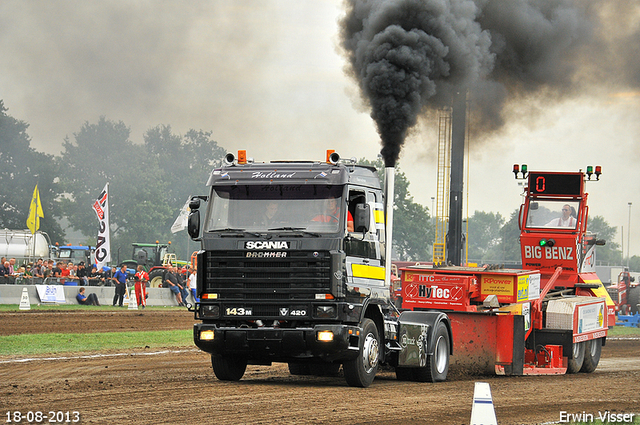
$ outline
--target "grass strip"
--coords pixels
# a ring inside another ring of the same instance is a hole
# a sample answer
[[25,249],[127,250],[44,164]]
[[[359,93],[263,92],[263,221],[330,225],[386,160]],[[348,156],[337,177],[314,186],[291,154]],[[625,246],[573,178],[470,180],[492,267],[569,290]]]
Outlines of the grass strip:
[[[123,311],[129,309],[126,307],[114,307],[110,305],[96,306],[91,306],[67,304],[42,304],[40,305],[31,303],[31,309],[25,311]],[[139,307],[138,311],[152,310],[156,311],[179,310],[184,310],[184,307],[174,306],[147,306],[144,310]],[[19,312],[24,311],[19,309],[19,305],[15,304],[0,304],[0,312]]]
[[97,333],[72,333],[68,334],[56,333],[0,336],[0,356],[16,355],[59,354],[61,353],[86,352],[109,350],[156,348],[193,346],[193,330],[174,330],[172,331],[141,331]]

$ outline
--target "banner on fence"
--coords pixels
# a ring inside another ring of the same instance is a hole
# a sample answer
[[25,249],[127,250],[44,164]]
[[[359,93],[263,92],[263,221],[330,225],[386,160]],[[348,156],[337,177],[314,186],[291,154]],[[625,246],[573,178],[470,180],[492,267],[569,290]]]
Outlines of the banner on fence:
[[64,287],[61,285],[35,285],[39,298],[42,303],[66,303],[64,291]]

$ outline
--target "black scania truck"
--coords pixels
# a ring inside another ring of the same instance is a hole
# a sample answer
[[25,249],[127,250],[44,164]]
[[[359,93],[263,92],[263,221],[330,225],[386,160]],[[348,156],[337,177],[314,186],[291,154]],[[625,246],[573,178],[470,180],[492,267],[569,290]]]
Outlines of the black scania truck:
[[326,161],[277,161],[256,164],[241,150],[237,157],[228,153],[223,167],[213,170],[207,184],[211,188],[208,196],[193,196],[187,230],[192,238],[202,243],[197,256],[197,294],[201,301],[195,305],[194,342],[200,349],[211,354],[214,373],[221,380],[240,380],[248,364],[271,365],[273,361],[288,363],[290,373],[298,375],[338,375],[341,366],[348,385],[366,387],[371,384],[381,363],[394,367],[399,380],[440,381],[446,379],[452,347],[451,328],[447,315],[439,312],[399,312],[391,302],[385,245],[391,237],[385,233],[385,213],[384,194],[375,168],[357,165],[352,161],[341,161],[336,152],[328,151]]

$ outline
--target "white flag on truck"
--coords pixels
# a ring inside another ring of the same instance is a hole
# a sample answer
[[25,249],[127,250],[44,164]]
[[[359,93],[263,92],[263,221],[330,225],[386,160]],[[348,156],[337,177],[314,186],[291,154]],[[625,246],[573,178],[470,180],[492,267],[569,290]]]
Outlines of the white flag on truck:
[[95,253],[96,265],[99,272],[111,259],[109,229],[109,202],[108,189],[109,183],[107,183],[101,193],[93,204],[93,208],[96,213],[99,220],[99,226]]
[[190,209],[189,208],[189,204],[191,197],[189,197],[180,211],[178,216],[171,227],[171,232],[176,233],[187,228],[188,217]]

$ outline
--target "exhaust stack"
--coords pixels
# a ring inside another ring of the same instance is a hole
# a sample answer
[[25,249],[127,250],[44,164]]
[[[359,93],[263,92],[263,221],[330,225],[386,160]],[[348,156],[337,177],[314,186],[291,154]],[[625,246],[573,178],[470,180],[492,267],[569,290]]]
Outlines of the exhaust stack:
[[394,190],[395,172],[394,167],[385,167],[385,185],[384,189],[385,197],[386,222],[385,229],[386,232],[385,237],[385,284],[388,289],[391,284],[391,265],[393,220]]

